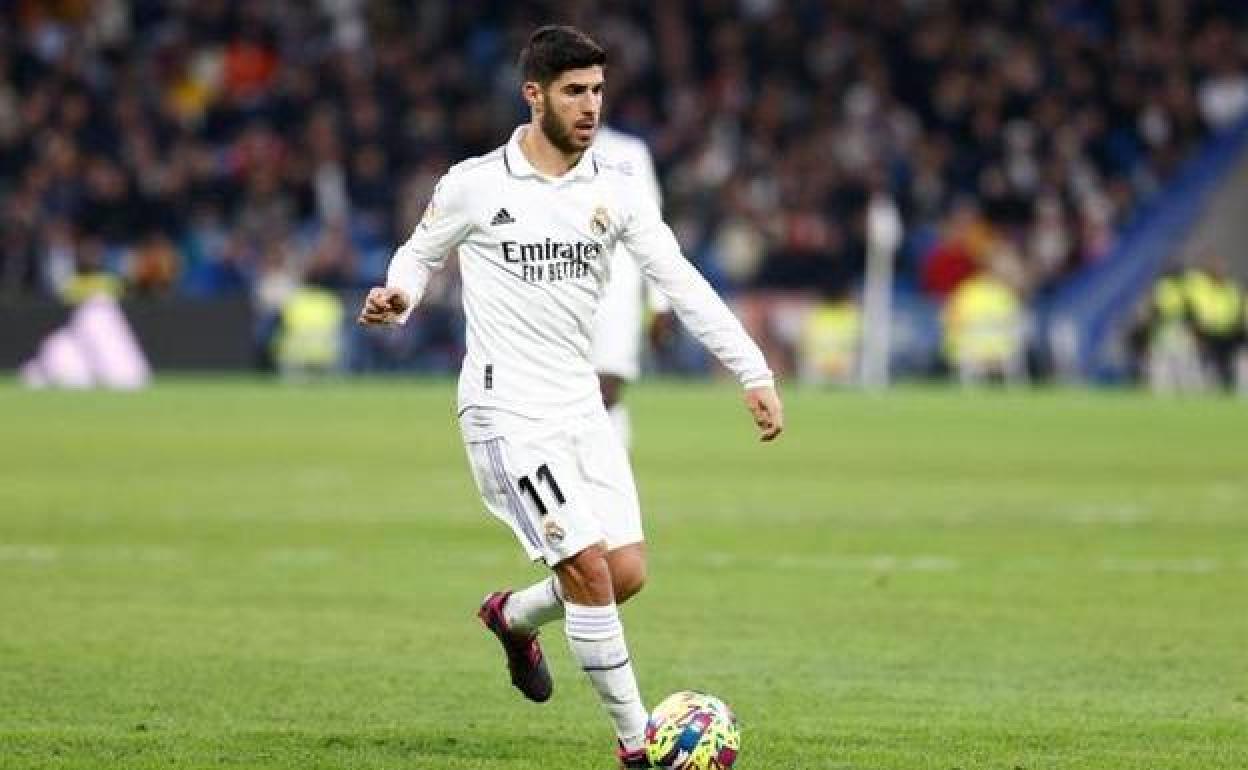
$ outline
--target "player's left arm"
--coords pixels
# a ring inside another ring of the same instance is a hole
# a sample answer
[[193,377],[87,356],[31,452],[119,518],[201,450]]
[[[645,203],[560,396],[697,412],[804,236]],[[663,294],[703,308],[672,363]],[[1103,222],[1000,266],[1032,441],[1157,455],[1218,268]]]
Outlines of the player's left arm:
[[637,207],[626,214],[621,233],[621,240],[638,261],[645,277],[665,294],[679,318],[695,337],[728,369],[735,375],[746,391],[745,402],[759,428],[761,441],[771,441],[783,432],[784,420],[782,403],[775,389],[774,376],[758,347],[745,331],[737,318],[696,269],[685,259],[670,227],[662,221],[656,205],[640,196],[631,196]]

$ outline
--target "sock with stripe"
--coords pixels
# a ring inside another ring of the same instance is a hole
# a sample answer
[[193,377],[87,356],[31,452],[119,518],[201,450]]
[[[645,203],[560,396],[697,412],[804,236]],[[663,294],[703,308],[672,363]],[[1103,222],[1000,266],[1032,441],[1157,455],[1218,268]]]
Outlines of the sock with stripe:
[[634,750],[644,746],[644,732],[648,715],[643,705],[629,655],[616,605],[597,607],[566,603],[565,632],[572,652],[591,681],[600,701],[613,722],[620,741],[626,750]]
[[556,577],[553,575],[526,588],[512,593],[503,606],[503,614],[509,628],[521,633],[533,633],[545,624],[564,616],[564,605]]

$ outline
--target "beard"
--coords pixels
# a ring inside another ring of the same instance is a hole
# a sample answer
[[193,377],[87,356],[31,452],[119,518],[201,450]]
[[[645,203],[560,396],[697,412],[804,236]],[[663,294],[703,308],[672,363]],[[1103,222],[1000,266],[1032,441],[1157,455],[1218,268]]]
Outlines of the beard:
[[583,144],[573,135],[573,127],[562,124],[553,111],[547,110],[542,115],[539,126],[543,133],[553,146],[561,152],[569,155],[581,152],[587,149],[592,140]]

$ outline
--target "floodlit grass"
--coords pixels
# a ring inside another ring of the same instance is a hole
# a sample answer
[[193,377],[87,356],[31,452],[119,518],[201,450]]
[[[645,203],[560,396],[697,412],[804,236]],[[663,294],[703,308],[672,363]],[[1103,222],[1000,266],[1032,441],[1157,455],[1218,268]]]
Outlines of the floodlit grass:
[[[648,702],[676,689],[705,688],[734,704],[744,725],[741,768],[1005,768],[1243,768],[1248,766],[1248,404],[1231,400],[1159,401],[1131,394],[904,391],[881,397],[808,391],[788,392],[789,430],[775,446],[758,444],[733,388],[657,383],[629,391],[638,443],[634,454],[652,555],[650,586],[623,611],[630,644]],[[28,393],[0,384],[0,768],[612,768],[613,735],[554,626],[544,635],[556,678],[556,697],[543,707],[526,703],[508,686],[500,653],[472,615],[485,591],[540,578],[506,530],[483,514],[465,464],[449,383],[373,382],[291,388],[253,381],[169,381],[141,394]]]

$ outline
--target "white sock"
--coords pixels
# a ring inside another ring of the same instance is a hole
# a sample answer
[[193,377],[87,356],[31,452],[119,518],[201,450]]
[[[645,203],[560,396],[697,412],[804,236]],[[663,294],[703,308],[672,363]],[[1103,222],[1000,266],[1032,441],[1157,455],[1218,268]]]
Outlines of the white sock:
[[629,412],[627,406],[621,402],[618,402],[608,409],[608,414],[622,445],[628,451],[631,447],[631,422]]
[[556,577],[553,575],[526,588],[512,593],[503,607],[503,614],[509,628],[522,633],[531,633],[537,630],[543,625],[564,616],[564,605]]
[[615,604],[597,607],[566,603],[565,631],[572,652],[590,679],[603,706],[614,723],[618,737],[626,750],[634,750],[644,746],[644,731],[648,716],[642,702],[623,633],[623,629]]

